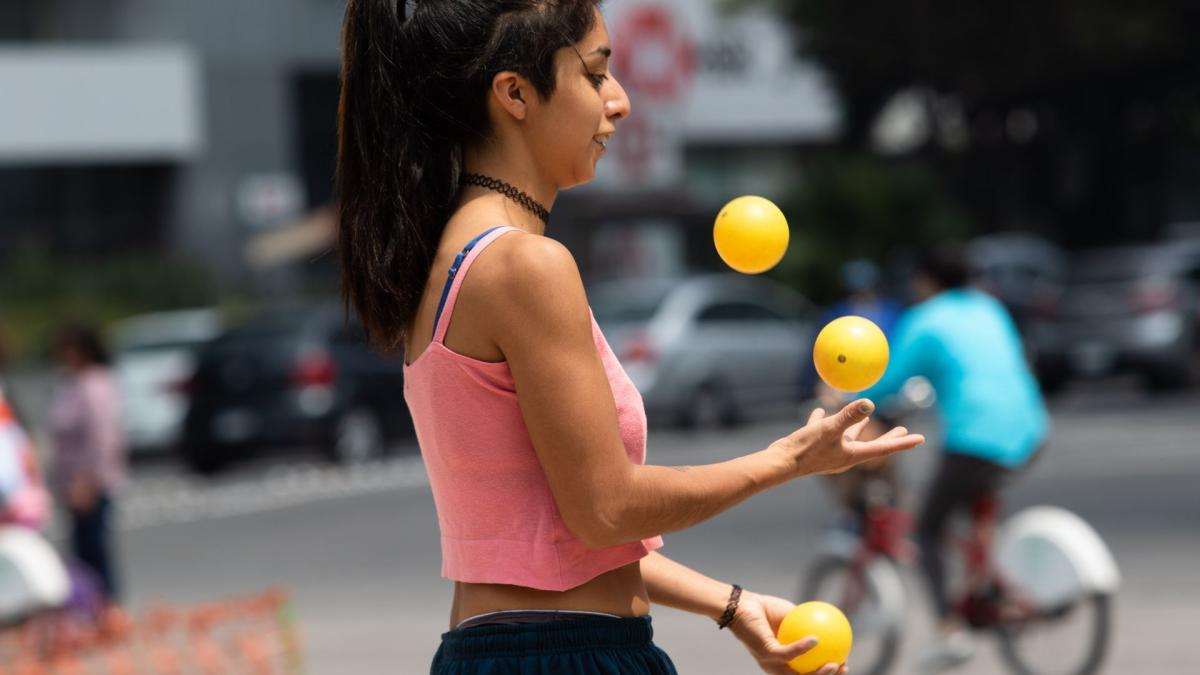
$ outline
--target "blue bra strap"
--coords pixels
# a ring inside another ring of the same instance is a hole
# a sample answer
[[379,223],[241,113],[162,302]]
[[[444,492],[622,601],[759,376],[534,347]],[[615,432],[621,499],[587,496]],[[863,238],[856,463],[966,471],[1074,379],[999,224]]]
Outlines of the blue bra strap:
[[454,280],[459,269],[463,261],[478,242],[492,232],[503,226],[495,226],[483,232],[468,242],[462,251],[458,253],[452,265],[449,270],[448,277],[441,295],[433,324],[433,338],[436,339],[437,331],[441,316]]

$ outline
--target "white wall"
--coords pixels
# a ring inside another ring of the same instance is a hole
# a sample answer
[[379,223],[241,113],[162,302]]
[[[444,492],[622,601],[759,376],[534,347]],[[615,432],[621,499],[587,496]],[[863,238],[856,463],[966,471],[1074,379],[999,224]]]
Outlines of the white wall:
[[105,162],[186,161],[196,158],[203,141],[199,66],[192,52],[175,47],[0,47],[0,164],[36,164]]

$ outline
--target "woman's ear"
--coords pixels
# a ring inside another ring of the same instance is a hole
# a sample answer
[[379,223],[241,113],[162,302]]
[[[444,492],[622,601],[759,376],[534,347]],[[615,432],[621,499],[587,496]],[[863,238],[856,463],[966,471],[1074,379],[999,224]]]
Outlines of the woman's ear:
[[503,71],[496,74],[493,79],[491,91],[494,98],[501,108],[517,120],[524,120],[528,112],[527,97],[533,88],[527,79],[512,71]]

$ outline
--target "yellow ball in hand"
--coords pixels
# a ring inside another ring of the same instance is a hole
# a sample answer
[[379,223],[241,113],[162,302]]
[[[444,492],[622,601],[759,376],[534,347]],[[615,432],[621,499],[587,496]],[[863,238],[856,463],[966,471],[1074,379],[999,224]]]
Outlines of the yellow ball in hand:
[[788,224],[781,210],[769,200],[756,196],[743,196],[732,200],[721,209],[714,223],[714,242],[718,253],[724,262],[736,271],[748,274],[762,273],[774,267],[783,257],[786,252],[789,240]]
[[856,316],[845,316],[834,320],[825,326],[818,335],[814,345],[813,358],[817,373],[830,387],[845,392],[863,391],[878,382],[886,370],[889,358],[889,346],[884,333],[870,320]]
[[819,643],[812,649],[789,662],[789,667],[799,673],[811,673],[830,663],[843,664],[849,656],[852,643],[852,631],[848,619],[838,608],[828,603],[813,601],[799,604],[788,613],[781,623],[777,636],[781,643],[788,644],[809,636],[815,636]]

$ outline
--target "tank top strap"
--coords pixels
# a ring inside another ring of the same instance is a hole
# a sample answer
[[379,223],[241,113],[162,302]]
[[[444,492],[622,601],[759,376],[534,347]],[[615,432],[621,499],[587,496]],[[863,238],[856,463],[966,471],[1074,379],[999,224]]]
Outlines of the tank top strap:
[[442,342],[447,331],[461,286],[468,270],[474,261],[491,243],[504,234],[519,229],[509,226],[496,226],[485,231],[470,241],[456,257],[448,272],[448,276],[439,303],[434,322],[433,342]]

